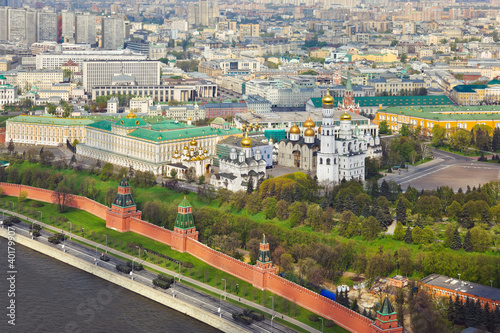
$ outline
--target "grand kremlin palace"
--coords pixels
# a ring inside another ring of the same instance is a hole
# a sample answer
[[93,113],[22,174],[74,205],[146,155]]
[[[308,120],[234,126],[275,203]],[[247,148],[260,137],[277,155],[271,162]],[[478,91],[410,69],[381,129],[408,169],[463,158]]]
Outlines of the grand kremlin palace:
[[390,129],[394,132],[398,132],[403,124],[411,125],[409,127],[414,127],[421,126],[424,135],[431,135],[431,131],[433,126],[437,125],[448,130],[455,129],[463,129],[470,130],[477,124],[481,124],[486,125],[492,128],[500,127],[500,106],[457,106],[435,107],[392,107],[379,111],[376,115],[374,121],[377,125],[382,121],[386,121]]
[[[86,143],[77,145],[77,154],[83,156],[125,167],[131,167],[135,170],[150,171],[156,175],[167,174],[167,165],[176,160],[175,156],[184,155],[193,158],[201,156],[203,157],[215,155],[216,144],[230,135],[242,135],[241,130],[234,128],[215,128],[210,126],[196,127],[175,122],[167,121],[148,125],[143,119],[139,118],[133,113],[129,113],[127,116],[115,121],[104,120],[93,123],[86,126]],[[206,165],[205,170],[209,170],[210,165]]]

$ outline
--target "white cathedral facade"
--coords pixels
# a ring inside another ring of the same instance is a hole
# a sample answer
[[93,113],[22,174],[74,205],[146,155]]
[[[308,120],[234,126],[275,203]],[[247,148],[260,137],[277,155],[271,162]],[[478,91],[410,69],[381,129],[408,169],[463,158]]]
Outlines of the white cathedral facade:
[[340,117],[340,129],[336,123],[336,119],[334,119],[334,98],[328,93],[322,98],[322,124],[320,128],[321,141],[320,145],[320,149],[317,153],[317,179],[320,184],[336,184],[343,180],[365,180],[365,159],[367,155],[368,145],[378,144],[369,133],[363,135],[357,127],[353,130],[351,124],[351,116],[346,110]]

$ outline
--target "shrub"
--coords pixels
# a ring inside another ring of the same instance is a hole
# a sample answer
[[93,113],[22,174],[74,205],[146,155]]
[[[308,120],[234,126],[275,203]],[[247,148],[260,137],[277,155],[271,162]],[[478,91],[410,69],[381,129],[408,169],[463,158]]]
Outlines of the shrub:
[[334,321],[330,320],[327,320],[325,323],[325,327],[334,327],[335,325]]
[[33,207],[37,208],[42,207],[45,205],[42,202],[34,201],[30,203],[30,206]]
[[319,321],[319,317],[315,314],[311,314],[310,316],[309,314],[309,320],[313,322],[317,322]]
[[182,266],[186,268],[192,268],[195,266],[190,262],[182,262]]

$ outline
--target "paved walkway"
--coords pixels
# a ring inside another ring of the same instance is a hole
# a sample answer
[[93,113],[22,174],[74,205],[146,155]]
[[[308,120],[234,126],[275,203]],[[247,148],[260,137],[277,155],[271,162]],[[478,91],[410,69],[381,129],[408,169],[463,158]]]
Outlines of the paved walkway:
[[[117,255],[130,260],[133,260],[151,268],[173,276],[178,277],[178,272],[167,269],[146,261],[138,259],[134,256],[116,250],[108,247],[106,247],[101,244],[71,233],[68,233],[66,230],[60,229],[54,226],[46,224],[21,214],[6,210],[0,209],[2,212],[13,215],[32,223],[38,224],[44,227],[49,228],[58,232],[64,233],[71,238],[87,244],[93,247],[99,247],[105,250],[109,253]],[[231,294],[226,293],[227,297],[248,306],[255,308],[272,316],[273,315],[273,311],[259,304],[247,300]],[[318,333],[322,332],[295,319],[285,315],[276,315],[276,317],[280,317],[284,320],[302,328],[310,332]],[[191,278],[183,276],[181,279],[186,281],[208,291],[218,294],[224,293],[218,289]]]

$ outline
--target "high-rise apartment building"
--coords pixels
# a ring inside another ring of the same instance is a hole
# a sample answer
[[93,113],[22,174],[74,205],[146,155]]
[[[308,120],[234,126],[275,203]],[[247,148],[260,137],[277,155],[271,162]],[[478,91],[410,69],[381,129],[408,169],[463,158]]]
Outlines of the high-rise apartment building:
[[240,37],[259,37],[260,32],[259,25],[260,24],[241,24],[240,27]]
[[96,44],[96,16],[89,13],[82,14],[76,15],[75,28],[75,42],[85,44]]
[[114,50],[119,48],[123,48],[125,35],[125,27],[123,18],[115,17],[108,17],[102,19],[102,26],[101,30],[102,38],[102,43],[101,47],[104,49]]
[[218,9],[218,5],[216,0],[199,0],[198,9],[199,14],[198,15],[199,21],[195,24],[203,26],[208,26],[214,24],[219,15]]
[[0,40],[8,40],[9,26],[9,7],[0,7]]
[[73,39],[74,38],[75,28],[75,14],[72,12],[68,12],[67,10],[63,10],[61,13],[61,19],[62,23],[61,26],[63,42],[67,42]]
[[48,11],[38,11],[37,14],[38,21],[37,32],[37,41],[40,42],[48,41],[57,42],[58,33],[57,24],[57,13]]

